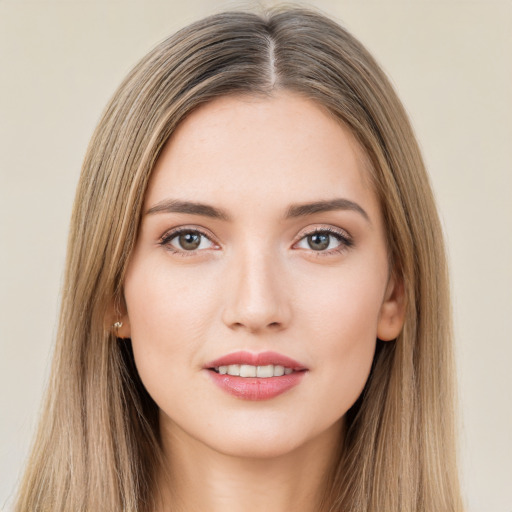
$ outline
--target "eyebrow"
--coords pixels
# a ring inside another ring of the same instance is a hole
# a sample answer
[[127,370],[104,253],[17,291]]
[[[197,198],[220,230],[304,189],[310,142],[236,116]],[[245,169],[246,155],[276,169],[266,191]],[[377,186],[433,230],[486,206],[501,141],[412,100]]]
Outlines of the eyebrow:
[[345,210],[357,212],[367,221],[371,224],[370,218],[365,210],[358,204],[347,199],[340,198],[336,199],[317,201],[309,203],[295,205],[291,205],[288,209],[286,214],[286,218],[294,218],[311,215],[317,213],[340,210]]
[[224,210],[202,203],[170,199],[166,199],[158,203],[146,211],[146,215],[150,215],[158,213],[181,213],[197,215],[224,220],[227,221],[231,220],[229,215]]
[[[146,215],[150,215],[158,213],[180,213],[198,215],[226,221],[230,221],[231,217],[225,210],[202,203],[188,201],[169,199],[161,201],[147,210]],[[292,205],[288,207],[285,215],[285,219],[295,218],[312,215],[318,213],[340,210],[353,211],[358,213],[371,224],[370,218],[366,212],[359,204],[344,198],[337,198],[339,199],[324,200],[301,204]]]

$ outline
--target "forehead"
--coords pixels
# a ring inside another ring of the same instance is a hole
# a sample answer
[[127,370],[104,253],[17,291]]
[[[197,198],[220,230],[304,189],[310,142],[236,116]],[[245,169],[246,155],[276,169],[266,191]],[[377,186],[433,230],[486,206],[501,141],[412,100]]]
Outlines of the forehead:
[[223,203],[243,199],[250,205],[263,204],[278,191],[283,202],[300,202],[344,196],[350,199],[374,201],[366,169],[366,158],[351,132],[314,102],[289,92],[281,92],[270,97],[230,96],[219,98],[197,109],[182,122],[167,143],[154,169],[148,190],[146,203],[153,203],[164,199],[169,195],[180,198]]

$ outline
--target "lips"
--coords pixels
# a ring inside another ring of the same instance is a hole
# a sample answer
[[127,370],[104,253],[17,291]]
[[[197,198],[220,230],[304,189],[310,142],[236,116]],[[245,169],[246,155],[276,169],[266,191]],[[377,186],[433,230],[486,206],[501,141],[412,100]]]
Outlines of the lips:
[[224,356],[208,363],[204,368],[209,369],[218,367],[238,364],[243,365],[259,366],[276,365],[282,366],[286,368],[290,368],[295,371],[302,371],[307,369],[307,368],[291,358],[278,353],[269,351],[260,353],[252,353],[244,351],[239,351]]
[[[218,387],[229,394],[238,398],[257,401],[270,399],[276,397],[298,385],[307,372],[307,368],[300,363],[286,356],[273,352],[264,352],[255,354],[250,352],[240,351],[223,356],[208,363],[203,368]],[[283,368],[283,370],[274,372],[274,376],[268,376],[267,370],[272,367],[277,368]],[[256,375],[264,375],[264,377],[256,377]]]

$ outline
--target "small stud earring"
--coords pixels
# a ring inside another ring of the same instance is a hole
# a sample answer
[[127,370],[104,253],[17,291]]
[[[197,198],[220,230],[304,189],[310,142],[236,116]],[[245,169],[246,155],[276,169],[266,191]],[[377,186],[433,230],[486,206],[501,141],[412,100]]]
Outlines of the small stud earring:
[[114,328],[116,332],[117,334],[117,332],[122,326],[123,325],[121,321],[118,321],[113,324],[113,328]]

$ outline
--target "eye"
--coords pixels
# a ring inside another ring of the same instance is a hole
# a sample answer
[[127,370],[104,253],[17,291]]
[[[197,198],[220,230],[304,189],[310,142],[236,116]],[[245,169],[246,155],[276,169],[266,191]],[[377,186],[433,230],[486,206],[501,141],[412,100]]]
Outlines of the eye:
[[163,236],[160,242],[160,245],[164,246],[173,252],[178,253],[192,253],[200,250],[216,248],[216,246],[206,234],[196,229],[184,228],[180,228],[167,233]]
[[353,243],[349,235],[341,231],[338,231],[331,228],[327,229],[318,229],[302,237],[294,247],[301,249],[306,249],[321,253],[326,253],[330,254],[334,253],[338,253],[353,245]]

